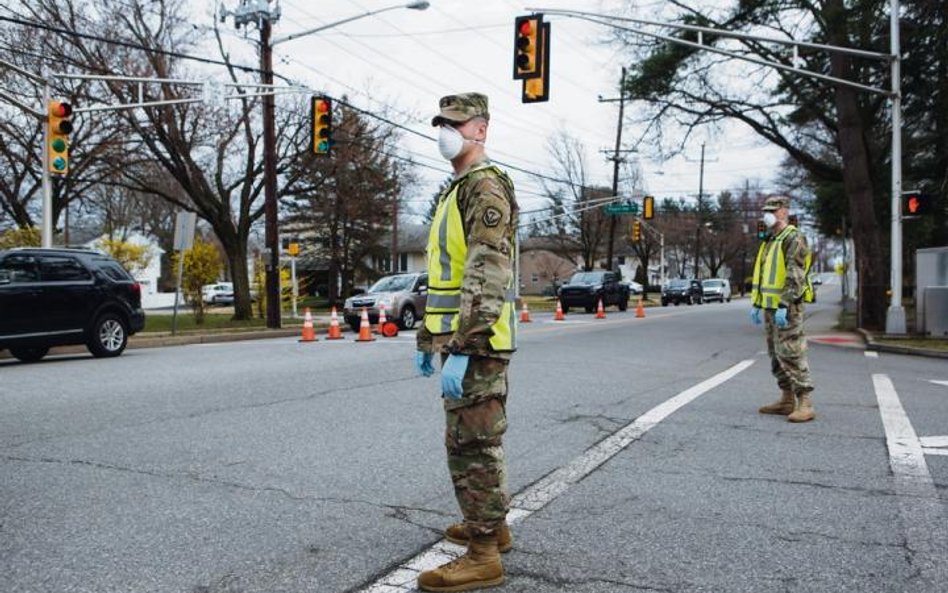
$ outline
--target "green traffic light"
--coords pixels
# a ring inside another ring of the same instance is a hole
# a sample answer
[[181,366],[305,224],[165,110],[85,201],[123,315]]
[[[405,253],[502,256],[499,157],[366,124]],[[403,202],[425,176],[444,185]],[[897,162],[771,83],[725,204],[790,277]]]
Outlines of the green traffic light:
[[52,149],[56,152],[64,152],[66,149],[66,143],[62,138],[58,138],[53,140],[51,144]]
[[321,141],[318,146],[318,150],[321,152],[328,152],[329,148],[329,143],[326,141]]
[[64,171],[66,168],[66,160],[61,157],[56,157],[52,162],[53,168],[57,171]]

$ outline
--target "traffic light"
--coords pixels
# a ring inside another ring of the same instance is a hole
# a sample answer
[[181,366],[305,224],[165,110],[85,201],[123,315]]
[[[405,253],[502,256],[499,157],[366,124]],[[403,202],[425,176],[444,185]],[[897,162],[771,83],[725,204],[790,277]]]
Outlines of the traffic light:
[[329,97],[321,96],[312,97],[311,104],[312,134],[312,150],[314,154],[328,156],[330,153],[333,142],[332,139],[332,101]]
[[757,223],[757,235],[758,239],[763,240],[767,238],[768,234],[768,230],[766,224],[760,219]]
[[539,73],[536,77],[528,78],[523,80],[522,96],[522,103],[528,103],[544,102],[549,100],[549,90],[550,70],[549,66],[550,50],[550,23],[542,23],[540,44],[542,48],[540,59],[540,64]]
[[55,174],[64,175],[68,173],[69,167],[69,134],[74,130],[71,118],[73,111],[69,103],[62,101],[50,101],[48,105],[47,155],[47,165],[50,172]]
[[633,220],[631,229],[632,241],[637,242],[641,241],[642,235],[641,222],[638,220]]
[[912,217],[925,215],[931,213],[932,209],[930,197],[917,191],[903,192],[902,197],[902,217]]
[[541,76],[541,68],[543,60],[543,53],[545,48],[542,42],[543,19],[542,14],[533,14],[535,15],[516,17],[515,22],[513,78],[518,81]]
[[643,217],[645,220],[649,220],[653,219],[654,215],[654,197],[649,195],[644,197],[643,202]]

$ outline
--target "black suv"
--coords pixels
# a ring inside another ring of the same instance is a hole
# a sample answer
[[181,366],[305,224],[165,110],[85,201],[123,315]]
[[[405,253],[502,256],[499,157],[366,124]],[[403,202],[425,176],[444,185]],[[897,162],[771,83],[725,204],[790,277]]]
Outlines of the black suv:
[[570,278],[569,282],[561,287],[559,291],[559,297],[564,314],[568,311],[570,307],[584,307],[586,312],[593,312],[597,307],[601,298],[604,306],[616,305],[620,311],[627,311],[630,291],[629,286],[620,282],[617,274],[607,271],[590,271],[588,272],[577,272]]
[[666,285],[662,287],[661,298],[662,306],[667,306],[670,302],[677,306],[682,303],[690,304],[702,304],[704,301],[704,293],[701,281],[694,279],[674,279],[669,281]]
[[117,357],[125,349],[129,336],[143,329],[145,317],[141,305],[141,287],[117,261],[98,252],[76,249],[18,248],[0,252],[0,350],[8,348],[13,356],[24,362],[39,361],[53,346],[85,344],[95,357]]

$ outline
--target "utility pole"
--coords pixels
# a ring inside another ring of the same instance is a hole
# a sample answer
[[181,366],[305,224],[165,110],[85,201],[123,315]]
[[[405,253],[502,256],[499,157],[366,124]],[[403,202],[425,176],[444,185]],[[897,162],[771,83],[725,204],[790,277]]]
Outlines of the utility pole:
[[[266,314],[267,328],[281,328],[281,309],[279,279],[279,245],[277,217],[276,156],[276,144],[274,116],[274,95],[269,93],[262,96],[263,103],[264,201],[266,262],[265,284],[267,309]],[[262,85],[273,85],[272,48],[270,41],[273,22],[280,18],[278,12],[267,12],[260,20]]]
[[393,195],[393,209],[392,214],[393,218],[392,227],[392,242],[391,249],[392,273],[396,273],[399,271],[398,260],[398,215],[399,205],[398,196],[397,193]]
[[699,272],[701,235],[701,231],[703,224],[703,180],[705,156],[705,143],[701,144],[701,153],[699,173],[699,189],[697,201],[697,221],[695,251],[694,278],[699,278]]
[[[617,197],[618,193],[619,170],[620,160],[621,140],[623,124],[625,91],[624,85],[627,71],[623,66],[621,73],[619,100],[619,113],[618,117],[615,150],[612,159],[614,164],[612,190],[612,195]],[[618,215],[610,216],[608,241],[607,248],[607,269],[614,270],[613,262],[615,233],[618,220]]]

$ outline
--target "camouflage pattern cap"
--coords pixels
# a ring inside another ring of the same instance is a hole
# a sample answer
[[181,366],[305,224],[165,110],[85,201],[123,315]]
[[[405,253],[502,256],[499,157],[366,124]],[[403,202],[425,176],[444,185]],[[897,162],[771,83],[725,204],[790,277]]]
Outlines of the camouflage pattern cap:
[[479,93],[471,92],[442,97],[439,102],[440,113],[432,119],[432,126],[438,126],[445,122],[462,123],[479,116],[489,120],[488,103],[488,96]]
[[790,198],[786,196],[773,196],[766,199],[762,209],[764,211],[775,211],[781,208],[790,208]]

